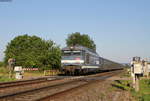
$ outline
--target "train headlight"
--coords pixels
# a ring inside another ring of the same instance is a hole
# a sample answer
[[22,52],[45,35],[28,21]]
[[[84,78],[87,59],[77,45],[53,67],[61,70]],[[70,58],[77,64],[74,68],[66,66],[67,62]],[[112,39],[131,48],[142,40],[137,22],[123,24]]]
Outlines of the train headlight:
[[75,48],[71,46],[70,49],[71,49]]

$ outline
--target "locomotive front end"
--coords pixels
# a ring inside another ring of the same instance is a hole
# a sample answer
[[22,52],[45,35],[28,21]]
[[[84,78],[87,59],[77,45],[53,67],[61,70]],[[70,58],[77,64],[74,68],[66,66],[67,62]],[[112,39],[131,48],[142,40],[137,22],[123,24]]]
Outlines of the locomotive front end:
[[62,70],[67,74],[75,74],[80,72],[81,70],[81,68],[84,63],[84,58],[82,54],[82,50],[78,50],[73,48],[68,49],[67,47],[67,49],[63,49],[62,52],[62,60],[61,58]]

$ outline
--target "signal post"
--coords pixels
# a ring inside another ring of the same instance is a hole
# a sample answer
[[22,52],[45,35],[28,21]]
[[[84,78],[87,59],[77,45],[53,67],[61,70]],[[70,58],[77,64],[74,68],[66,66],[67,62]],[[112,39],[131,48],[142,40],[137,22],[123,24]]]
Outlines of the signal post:
[[9,78],[12,78],[13,77],[13,73],[15,64],[15,59],[11,58],[7,60],[9,61],[8,62],[9,74]]

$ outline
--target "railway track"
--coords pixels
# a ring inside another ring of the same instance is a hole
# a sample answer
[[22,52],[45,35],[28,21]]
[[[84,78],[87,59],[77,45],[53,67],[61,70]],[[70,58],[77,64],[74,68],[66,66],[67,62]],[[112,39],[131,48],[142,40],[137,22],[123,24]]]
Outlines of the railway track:
[[42,78],[33,79],[27,80],[22,80],[10,82],[6,82],[0,83],[0,89],[10,87],[21,86],[29,84],[38,83],[46,81],[48,78],[49,77],[44,77]]
[[11,87],[12,86],[7,87],[3,88],[5,87],[0,88],[0,101],[35,101],[39,100],[40,101],[49,99],[54,96],[61,94],[70,90],[73,90],[79,87],[84,86],[90,83],[94,83],[93,82],[105,80],[105,79],[117,74],[118,73],[120,73],[117,71],[114,71],[110,72],[103,73],[87,76],[73,77],[56,80],[48,80],[34,81],[34,82],[32,81],[25,84],[18,84],[22,86],[17,86],[17,83],[16,85]]

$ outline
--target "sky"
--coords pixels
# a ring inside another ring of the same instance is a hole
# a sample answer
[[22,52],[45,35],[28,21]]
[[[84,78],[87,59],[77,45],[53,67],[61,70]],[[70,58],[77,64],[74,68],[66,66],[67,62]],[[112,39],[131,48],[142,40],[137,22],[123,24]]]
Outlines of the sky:
[[44,39],[48,40],[52,40],[61,47],[65,47],[65,40],[68,34],[75,32],[79,32],[83,34],[88,34],[95,42],[97,46],[97,51],[99,55],[110,60],[122,63],[127,63],[131,61],[132,57],[137,56],[150,59],[150,45],[149,47],[150,39],[150,0],[13,0],[10,2],[2,2],[0,1],[0,61],[2,61],[4,57],[4,50],[6,49],[6,45],[16,36],[25,34],[32,35],[36,35]]

